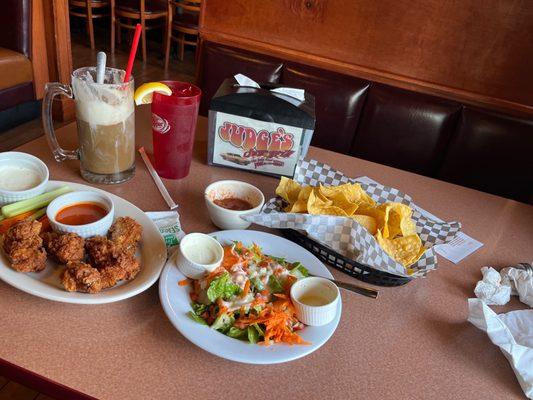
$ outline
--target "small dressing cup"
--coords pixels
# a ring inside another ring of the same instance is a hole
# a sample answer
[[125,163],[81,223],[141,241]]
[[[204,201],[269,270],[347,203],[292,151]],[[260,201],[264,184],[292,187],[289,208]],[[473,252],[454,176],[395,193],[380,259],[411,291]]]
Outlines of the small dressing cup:
[[193,279],[200,279],[207,273],[211,272],[220,266],[224,254],[223,249],[219,242],[211,236],[201,233],[192,233],[184,236],[180,242],[178,251],[176,257],[176,265],[181,272],[187,277]]
[[291,299],[295,307],[297,319],[306,325],[313,326],[321,326],[330,323],[336,316],[338,309],[338,304],[340,297],[340,293],[338,288],[334,283],[327,279],[319,277],[309,277],[297,281],[292,286],[290,292]]

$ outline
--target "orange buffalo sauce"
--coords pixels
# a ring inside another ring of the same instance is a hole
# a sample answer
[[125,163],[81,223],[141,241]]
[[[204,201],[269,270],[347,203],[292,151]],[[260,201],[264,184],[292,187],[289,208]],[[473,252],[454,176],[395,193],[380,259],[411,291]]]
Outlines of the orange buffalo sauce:
[[97,203],[89,202],[80,202],[61,208],[55,216],[57,222],[68,225],[83,225],[98,221],[105,216],[108,212],[103,206]]

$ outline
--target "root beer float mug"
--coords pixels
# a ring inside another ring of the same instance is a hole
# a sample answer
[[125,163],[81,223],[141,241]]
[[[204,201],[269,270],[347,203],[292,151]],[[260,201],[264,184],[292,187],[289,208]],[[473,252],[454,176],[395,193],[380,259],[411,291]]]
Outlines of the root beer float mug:
[[[71,78],[71,86],[55,82],[46,84],[42,112],[43,124],[47,140],[56,161],[79,159],[81,175],[86,180],[93,183],[115,184],[127,181],[133,177],[135,172],[135,124],[133,95],[134,91],[134,81],[132,76],[128,82],[123,82],[125,71],[119,69],[105,68],[105,77],[103,83],[96,83],[96,67],[85,67],[73,71]],[[52,110],[53,97],[60,94],[74,99],[75,103],[79,149],[75,150],[66,150],[60,147],[53,127]]]

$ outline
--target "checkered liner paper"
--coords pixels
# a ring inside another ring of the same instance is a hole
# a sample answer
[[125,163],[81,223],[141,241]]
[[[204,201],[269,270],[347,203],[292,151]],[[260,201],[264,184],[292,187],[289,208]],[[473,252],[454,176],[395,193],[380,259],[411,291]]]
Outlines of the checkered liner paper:
[[352,178],[348,178],[343,174],[327,165],[314,160],[300,160],[296,168],[294,180],[303,185],[317,186],[319,184],[333,186],[348,183],[359,183],[363,189],[378,203],[391,202],[398,202],[410,206],[413,210],[412,218],[416,225],[417,231],[426,250],[418,262],[410,266],[411,274],[402,265],[391,258],[379,245],[373,235],[351,218],[335,216],[302,214],[283,212],[283,201],[279,198],[270,199],[265,205],[259,214],[244,217],[249,221],[261,225],[273,228],[286,229],[294,229],[307,234],[308,237],[325,245],[337,252],[360,263],[391,274],[406,277],[416,277],[425,276],[429,270],[437,269],[437,258],[432,246],[451,241],[460,230],[462,225],[458,222],[441,223],[425,217],[418,212],[416,206],[410,197],[396,189],[378,184],[367,184]]

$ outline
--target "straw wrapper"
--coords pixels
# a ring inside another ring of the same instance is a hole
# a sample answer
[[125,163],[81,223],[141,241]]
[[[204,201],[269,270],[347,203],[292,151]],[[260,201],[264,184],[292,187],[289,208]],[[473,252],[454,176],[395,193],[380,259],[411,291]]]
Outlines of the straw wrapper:
[[409,267],[410,272],[402,265],[391,258],[379,245],[373,235],[351,218],[323,215],[315,215],[283,212],[283,201],[279,198],[270,199],[259,214],[243,217],[247,220],[257,224],[273,228],[286,229],[294,229],[306,234],[310,238],[327,246],[344,256],[381,271],[404,277],[418,277],[425,276],[429,270],[437,269],[437,258],[432,246],[451,241],[460,230],[462,225],[458,222],[441,223],[425,217],[418,212],[410,197],[396,189],[378,184],[369,184],[348,177],[327,165],[314,160],[300,160],[297,165],[294,180],[302,185],[316,186],[320,184],[328,186],[334,186],[346,183],[360,183],[361,187],[378,203],[397,202],[410,206],[413,210],[412,218],[416,225],[417,232],[426,250],[420,259]]

